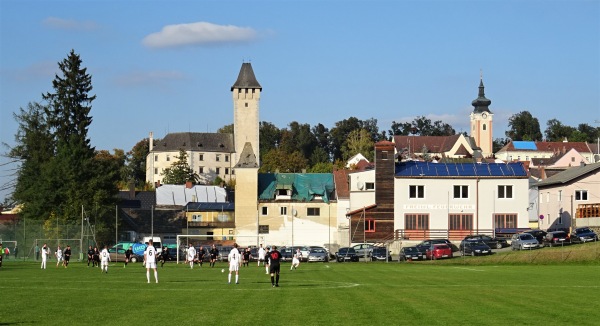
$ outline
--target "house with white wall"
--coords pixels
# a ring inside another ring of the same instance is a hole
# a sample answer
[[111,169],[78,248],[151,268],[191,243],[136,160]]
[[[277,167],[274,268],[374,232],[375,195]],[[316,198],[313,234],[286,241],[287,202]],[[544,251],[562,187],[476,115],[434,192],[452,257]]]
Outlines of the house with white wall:
[[600,205],[600,163],[584,164],[578,166],[572,167],[547,179],[541,181],[536,184],[538,191],[539,208],[538,213],[540,217],[540,228],[545,229],[568,229],[574,226],[574,221],[576,224],[577,209],[583,205]]
[[428,238],[435,232],[446,232],[447,238],[459,240],[467,234],[480,233],[493,233],[496,229],[519,228],[527,228],[529,220],[528,215],[528,175],[522,163],[437,163],[409,161],[396,164],[394,185],[395,197],[394,214],[395,226],[405,238]]

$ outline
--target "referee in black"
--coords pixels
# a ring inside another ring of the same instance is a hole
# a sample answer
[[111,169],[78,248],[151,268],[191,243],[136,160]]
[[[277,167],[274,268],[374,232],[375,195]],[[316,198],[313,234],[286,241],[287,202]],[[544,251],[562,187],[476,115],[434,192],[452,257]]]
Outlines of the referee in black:
[[271,251],[269,253],[267,258],[270,262],[269,261],[270,272],[272,287],[279,287],[279,283],[280,265],[281,255],[279,251],[277,250],[277,246],[273,246]]

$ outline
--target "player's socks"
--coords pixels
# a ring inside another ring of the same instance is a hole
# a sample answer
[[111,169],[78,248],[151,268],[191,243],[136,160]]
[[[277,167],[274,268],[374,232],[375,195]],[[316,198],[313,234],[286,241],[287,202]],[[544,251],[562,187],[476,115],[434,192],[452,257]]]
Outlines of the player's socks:
[[271,276],[271,282],[273,286],[275,284],[274,277],[275,276]]
[[155,278],[157,284],[158,282],[158,278],[157,271],[154,271],[154,276]]
[[236,280],[236,284],[239,284],[239,276],[237,273],[235,279]]
[[276,286],[278,286],[279,278],[279,274],[276,274],[276,284],[275,282]]
[[228,274],[228,282],[230,285],[231,281],[231,274]]
[[147,278],[147,282],[150,283],[150,274],[148,270],[147,272],[147,276],[146,274]]

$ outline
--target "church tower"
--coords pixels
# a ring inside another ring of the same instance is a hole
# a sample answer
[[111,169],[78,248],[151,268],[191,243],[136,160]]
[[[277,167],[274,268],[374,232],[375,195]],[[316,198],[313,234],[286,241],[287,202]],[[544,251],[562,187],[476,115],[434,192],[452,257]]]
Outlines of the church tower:
[[239,160],[246,143],[250,143],[251,147],[259,165],[259,161],[260,157],[259,152],[259,108],[260,96],[262,89],[261,85],[257,81],[250,63],[243,63],[237,79],[235,83],[231,88],[233,98],[234,112],[234,133],[235,163]]
[[474,108],[470,115],[470,136],[474,138],[476,145],[481,149],[483,157],[489,157],[493,155],[493,130],[492,125],[493,119],[493,115],[489,108],[491,101],[485,97],[483,80],[481,76],[480,81],[478,97],[471,102]]

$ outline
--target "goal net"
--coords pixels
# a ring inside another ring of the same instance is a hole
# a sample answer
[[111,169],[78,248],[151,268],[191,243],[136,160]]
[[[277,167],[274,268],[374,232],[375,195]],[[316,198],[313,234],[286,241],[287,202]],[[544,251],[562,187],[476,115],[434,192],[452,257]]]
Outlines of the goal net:
[[256,247],[260,244],[264,244],[266,240],[264,235],[230,235],[226,236],[212,235],[177,235],[177,243],[178,247],[177,254],[177,263],[186,259],[185,256],[190,243],[195,248],[198,253],[200,247],[204,248],[207,258],[210,249],[213,243],[219,252],[218,260],[222,261],[227,259],[227,256],[234,243],[238,244],[240,248],[247,248]]

